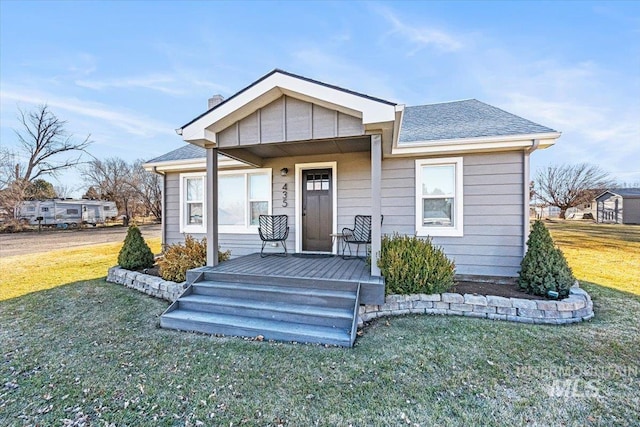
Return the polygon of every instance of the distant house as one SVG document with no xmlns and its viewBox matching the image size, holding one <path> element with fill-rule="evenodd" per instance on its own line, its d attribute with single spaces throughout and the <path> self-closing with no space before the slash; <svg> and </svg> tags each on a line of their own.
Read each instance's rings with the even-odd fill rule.
<svg viewBox="0 0 640 427">
<path fill-rule="evenodd" d="M 603 223 L 634 224 L 640 224 L 640 188 L 617 188 L 608 190 L 596 197 L 597 211 L 597 223 Z"/>
<path fill-rule="evenodd" d="M 163 243 L 181 242 L 186 234 L 205 237 L 236 257 L 261 251 L 257 225 L 259 214 L 288 215 L 291 231 L 286 244 L 295 252 L 338 254 L 339 244 L 330 236 L 354 224 L 354 215 L 373 215 L 371 252 L 376 256 L 383 234 L 398 233 L 432 238 L 454 261 L 459 275 L 517 277 L 529 230 L 529 157 L 533 151 L 554 145 L 561 133 L 474 99 L 426 105 L 405 106 L 276 69 L 222 102 L 211 102 L 208 110 L 176 131 L 190 144 L 147 162 L 146 169 L 165 174 Z M 371 275 L 380 276 L 376 262 L 371 262 Z M 210 222 L 212 208 L 218 212 L 216 223 Z M 215 179 L 207 171 L 217 171 Z M 218 247 L 210 247 L 211 255 Z"/>
</svg>

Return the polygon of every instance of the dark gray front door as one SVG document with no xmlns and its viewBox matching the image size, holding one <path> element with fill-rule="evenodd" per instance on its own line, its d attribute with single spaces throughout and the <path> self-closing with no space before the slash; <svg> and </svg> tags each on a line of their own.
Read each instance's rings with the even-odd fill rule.
<svg viewBox="0 0 640 427">
<path fill-rule="evenodd" d="M 332 200 L 332 169 L 303 170 L 302 183 L 302 251 L 315 251 L 332 252 L 332 239 L 330 235 L 332 232 L 332 217 L 333 213 Z"/>
</svg>

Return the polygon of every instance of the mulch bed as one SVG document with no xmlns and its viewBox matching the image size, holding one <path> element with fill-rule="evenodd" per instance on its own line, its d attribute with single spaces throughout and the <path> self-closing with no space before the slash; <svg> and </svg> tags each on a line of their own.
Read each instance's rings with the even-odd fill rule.
<svg viewBox="0 0 640 427">
<path fill-rule="evenodd" d="M 455 284 L 448 292 L 463 294 L 467 293 L 470 294 L 487 295 L 517 298 L 535 300 L 544 298 L 542 297 L 526 293 L 521 290 L 517 284 L 501 284 L 489 282 L 482 282 L 460 281 Z"/>
</svg>

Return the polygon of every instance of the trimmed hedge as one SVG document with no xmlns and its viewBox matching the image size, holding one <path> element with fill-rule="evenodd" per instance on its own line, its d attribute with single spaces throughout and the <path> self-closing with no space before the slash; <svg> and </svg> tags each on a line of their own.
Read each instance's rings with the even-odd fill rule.
<svg viewBox="0 0 640 427">
<path fill-rule="evenodd" d="M 430 238 L 425 239 L 414 236 L 403 236 L 395 233 L 391 236 L 383 235 L 380 257 L 378 263 L 386 282 L 386 294 L 412 294 L 421 293 L 430 294 L 446 292 L 454 285 L 455 264 L 447 258 L 442 249 L 433 245 Z"/>
<path fill-rule="evenodd" d="M 160 275 L 164 279 L 180 283 L 186 281 L 186 271 L 190 269 L 201 267 L 206 265 L 206 237 L 199 241 L 188 235 L 186 235 L 184 245 L 179 243 L 171 245 L 167 248 L 162 258 L 158 262 Z M 221 262 L 230 258 L 230 251 L 224 252 L 218 251 L 218 261 Z"/>
<path fill-rule="evenodd" d="M 118 256 L 118 263 L 122 268 L 130 270 L 135 270 L 143 268 L 148 268 L 154 266 L 154 255 L 142 236 L 140 230 L 135 225 L 131 225 L 128 229 L 126 238 Z"/>
<path fill-rule="evenodd" d="M 521 263 L 521 268 L 518 281 L 520 288 L 532 294 L 546 297 L 549 291 L 558 292 L 560 298 L 568 297 L 571 286 L 575 283 L 575 278 L 561 250 L 555 246 L 550 233 L 541 221 L 537 220 L 533 225 L 527 242 L 528 250 Z"/>
</svg>

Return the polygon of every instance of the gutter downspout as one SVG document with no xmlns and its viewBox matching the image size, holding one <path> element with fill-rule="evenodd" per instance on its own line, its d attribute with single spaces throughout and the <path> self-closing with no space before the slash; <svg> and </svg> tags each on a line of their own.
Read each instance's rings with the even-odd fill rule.
<svg viewBox="0 0 640 427">
<path fill-rule="evenodd" d="M 527 249 L 527 242 L 530 230 L 529 212 L 530 194 L 530 189 L 529 185 L 530 181 L 530 154 L 539 148 L 540 142 L 538 139 L 533 139 L 531 145 L 531 146 L 524 150 L 523 158 L 524 166 L 523 176 L 524 178 L 524 201 L 523 236 L 523 256 L 526 255 Z"/>
<path fill-rule="evenodd" d="M 166 173 L 158 171 L 156 165 L 153 168 L 153 173 L 162 176 L 163 184 L 162 190 L 161 205 L 161 216 L 162 214 L 161 223 L 161 247 L 164 252 L 166 242 L 166 208 L 165 204 L 166 190 L 167 183 L 166 182 Z"/>
</svg>

